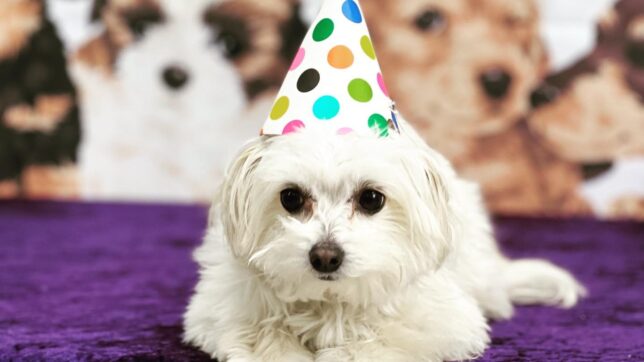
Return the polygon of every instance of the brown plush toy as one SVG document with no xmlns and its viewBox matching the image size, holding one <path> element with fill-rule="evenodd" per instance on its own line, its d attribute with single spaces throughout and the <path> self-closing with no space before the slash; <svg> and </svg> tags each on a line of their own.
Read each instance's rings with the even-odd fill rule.
<svg viewBox="0 0 644 362">
<path fill-rule="evenodd" d="M 530 107 L 530 94 L 546 75 L 547 59 L 538 29 L 538 11 L 534 0 L 408 0 L 404 1 L 364 0 L 362 5 L 370 19 L 375 43 L 390 90 L 402 113 L 428 142 L 451 160 L 461 174 L 481 184 L 488 204 L 493 211 L 514 214 L 539 214 L 586 213 L 588 206 L 573 192 L 581 177 L 576 165 L 562 161 L 536 143 L 523 121 Z"/>
<path fill-rule="evenodd" d="M 1 0 L 0 5 L 0 198 L 25 197 L 32 198 L 75 197 L 77 193 L 75 165 L 80 134 L 79 117 L 75 91 L 68 75 L 63 45 L 52 23 L 48 20 L 45 5 L 41 0 Z"/>
<path fill-rule="evenodd" d="M 644 2 L 637 0 L 621 0 L 604 16 L 599 25 L 596 47 L 585 57 L 567 69 L 548 77 L 544 84 L 535 91 L 532 98 L 535 109 L 529 119 L 530 128 L 544 146 L 562 158 L 578 164 L 593 172 L 588 176 L 597 176 L 597 170 L 607 169 L 618 160 L 644 157 Z M 625 195 L 614 200 L 600 212 L 606 216 L 644 218 L 644 202 Z"/>
</svg>

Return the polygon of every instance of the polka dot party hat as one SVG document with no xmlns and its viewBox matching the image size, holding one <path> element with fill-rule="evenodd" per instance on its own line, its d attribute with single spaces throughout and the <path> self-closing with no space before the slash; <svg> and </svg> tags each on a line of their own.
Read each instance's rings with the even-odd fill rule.
<svg viewBox="0 0 644 362">
<path fill-rule="evenodd" d="M 384 138 L 398 129 L 394 105 L 388 94 L 384 80 L 361 8 L 357 0 L 326 0 L 300 48 L 297 53 L 262 131 L 262 135 L 282 135 L 291 133 L 301 128 L 311 129 L 327 128 L 339 134 L 354 132 L 374 132 Z"/>
</svg>

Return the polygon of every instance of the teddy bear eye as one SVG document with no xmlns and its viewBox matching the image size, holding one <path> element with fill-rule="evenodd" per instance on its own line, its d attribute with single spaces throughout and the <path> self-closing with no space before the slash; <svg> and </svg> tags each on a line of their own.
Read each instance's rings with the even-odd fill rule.
<svg viewBox="0 0 644 362">
<path fill-rule="evenodd" d="M 133 10 L 124 14 L 125 23 L 130 30 L 135 39 L 138 40 L 143 37 L 149 28 L 162 22 L 163 22 L 163 15 L 154 9 L 149 9 L 143 8 L 141 9 Z"/>
<path fill-rule="evenodd" d="M 213 34 L 212 43 L 220 48 L 226 58 L 233 60 L 237 59 L 252 49 L 251 34 L 250 30 L 245 21 L 235 16 L 228 14 L 225 8 L 221 5 L 208 10 L 204 15 L 204 20 L 205 24 Z"/>
<path fill-rule="evenodd" d="M 223 32 L 217 37 L 216 42 L 222 46 L 226 56 L 230 59 L 238 58 L 245 50 L 245 46 L 235 34 L 226 32 Z"/>
<path fill-rule="evenodd" d="M 385 203 L 385 196 L 378 191 L 372 189 L 368 189 L 361 192 L 358 202 L 361 210 L 370 215 L 374 215 L 381 211 L 384 207 Z"/>
<path fill-rule="evenodd" d="M 637 67 L 644 68 L 644 41 L 642 42 L 633 42 L 628 45 L 626 50 L 626 54 L 630 62 Z"/>
<path fill-rule="evenodd" d="M 290 188 L 282 191 L 280 197 L 281 203 L 285 210 L 292 214 L 297 213 L 302 210 L 305 202 L 305 198 L 303 194 L 300 190 L 294 188 Z"/>
<path fill-rule="evenodd" d="M 435 9 L 431 9 L 426 11 L 416 18 L 415 23 L 416 27 L 422 31 L 426 32 L 431 31 L 436 31 L 441 30 L 445 27 L 446 23 L 446 19 L 441 12 Z"/>
</svg>

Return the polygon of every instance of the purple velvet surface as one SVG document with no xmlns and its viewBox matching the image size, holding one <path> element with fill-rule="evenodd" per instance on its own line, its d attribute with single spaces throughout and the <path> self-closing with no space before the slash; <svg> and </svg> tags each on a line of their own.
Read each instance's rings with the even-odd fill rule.
<svg viewBox="0 0 644 362">
<path fill-rule="evenodd" d="M 190 257 L 191 251 L 199 242 L 206 221 L 206 209 L 199 207 L 147 205 L 115 205 L 6 202 L 0 204 L 0 360 L 207 360 L 207 356 L 181 343 L 181 316 L 196 279 L 196 268 Z M 570 269 L 590 288 L 591 296 L 571 311 L 539 307 L 519 308 L 514 320 L 493 324 L 493 343 L 482 361 L 609 361 L 644 360 L 644 224 L 583 221 L 508 219 L 497 219 L 497 229 L 504 248 L 510 255 L 545 257 Z"/>
</svg>

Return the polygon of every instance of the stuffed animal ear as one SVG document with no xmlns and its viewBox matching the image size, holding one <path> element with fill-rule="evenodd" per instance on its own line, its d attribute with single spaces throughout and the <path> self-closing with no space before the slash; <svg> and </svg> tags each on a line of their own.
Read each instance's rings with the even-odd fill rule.
<svg viewBox="0 0 644 362">
<path fill-rule="evenodd" d="M 101 19 L 103 10 L 108 3 L 109 0 L 94 0 L 94 1 L 90 16 L 90 21 L 93 23 L 97 22 Z"/>
<path fill-rule="evenodd" d="M 281 26 L 280 31 L 282 40 L 281 55 L 285 58 L 287 62 L 291 61 L 300 47 L 308 29 L 307 22 L 303 17 L 302 4 L 298 1 L 296 1 L 291 3 L 291 14 L 288 20 Z"/>
<path fill-rule="evenodd" d="M 606 44 L 619 41 L 624 32 L 624 30 L 621 25 L 627 19 L 622 19 L 617 8 L 613 7 L 602 14 L 596 26 L 596 41 L 599 43 Z M 626 2 L 621 2 L 616 5 L 624 4 Z"/>
<path fill-rule="evenodd" d="M 529 53 L 530 56 L 536 66 L 536 70 L 538 74 L 539 78 L 543 79 L 547 76 L 550 68 L 550 61 L 546 47 L 545 43 L 540 37 L 536 37 L 532 42 L 530 46 Z"/>
</svg>

